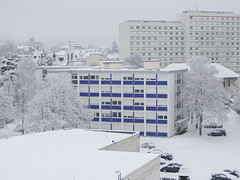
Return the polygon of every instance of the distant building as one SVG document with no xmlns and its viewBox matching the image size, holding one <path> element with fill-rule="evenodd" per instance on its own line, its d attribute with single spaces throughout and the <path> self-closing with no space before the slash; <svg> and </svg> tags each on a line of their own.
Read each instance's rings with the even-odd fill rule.
<svg viewBox="0 0 240 180">
<path fill-rule="evenodd" d="M 120 60 L 122 60 L 130 55 L 134 53 L 138 53 L 146 60 L 158 60 L 163 68 L 170 64 L 176 62 L 182 62 L 194 56 L 203 56 L 208 57 L 209 61 L 221 64 L 226 67 L 236 72 L 240 72 L 240 19 L 240 14 L 236 14 L 232 12 L 206 11 L 185 11 L 182 13 L 177 15 L 177 21 L 126 21 L 125 23 L 121 23 L 119 27 L 119 42 Z"/>
</svg>

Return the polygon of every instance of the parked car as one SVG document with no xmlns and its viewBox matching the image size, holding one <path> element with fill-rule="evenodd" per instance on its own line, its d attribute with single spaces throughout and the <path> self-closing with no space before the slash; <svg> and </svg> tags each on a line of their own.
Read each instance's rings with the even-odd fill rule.
<svg viewBox="0 0 240 180">
<path fill-rule="evenodd" d="M 146 148 L 151 149 L 155 148 L 155 145 L 153 143 L 143 142 L 145 143 L 141 144 L 141 148 Z"/>
<path fill-rule="evenodd" d="M 171 163 L 167 165 L 172 165 L 182 167 L 182 164 L 178 163 Z"/>
<path fill-rule="evenodd" d="M 224 173 L 220 173 L 218 174 L 213 174 L 211 180 L 231 180 L 231 178 L 228 178 L 227 175 L 223 174 Z"/>
<path fill-rule="evenodd" d="M 222 170 L 225 172 L 238 178 L 239 178 L 239 171 L 235 170 L 231 170 L 227 169 L 226 170 Z"/>
<path fill-rule="evenodd" d="M 170 172 L 175 173 L 179 172 L 181 166 L 176 165 L 172 165 L 170 164 L 166 166 L 165 166 L 160 169 L 161 172 Z"/>
<path fill-rule="evenodd" d="M 224 126 L 222 124 L 212 123 L 204 125 L 204 128 L 221 128 Z"/>
<path fill-rule="evenodd" d="M 178 180 L 190 180 L 189 173 L 189 171 L 187 167 L 183 166 L 180 164 L 181 165 L 178 175 Z"/>
<path fill-rule="evenodd" d="M 226 131 L 223 129 L 219 129 L 212 131 L 206 134 L 209 136 L 226 136 Z"/>
<path fill-rule="evenodd" d="M 159 154 L 160 154 L 162 159 L 168 160 L 172 160 L 173 158 L 172 154 L 164 152 L 160 149 L 156 149 L 158 148 L 154 149 L 153 150 L 148 152 L 148 153 Z"/>
<path fill-rule="evenodd" d="M 166 160 L 161 158 L 160 163 L 160 165 L 165 165 L 166 164 Z"/>
</svg>

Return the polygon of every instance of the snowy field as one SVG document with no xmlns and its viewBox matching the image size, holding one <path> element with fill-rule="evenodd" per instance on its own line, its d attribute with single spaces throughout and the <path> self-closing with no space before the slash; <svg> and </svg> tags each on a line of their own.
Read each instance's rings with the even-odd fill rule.
<svg viewBox="0 0 240 180">
<path fill-rule="evenodd" d="M 177 162 L 182 164 L 188 167 L 191 180 L 211 180 L 211 174 L 220 172 L 225 169 L 235 169 L 240 171 L 240 116 L 235 112 L 231 110 L 228 114 L 229 120 L 223 123 L 223 128 L 226 130 L 227 136 L 215 137 L 210 137 L 205 134 L 212 129 L 204 129 L 202 138 L 199 136 L 197 131 L 190 130 L 186 133 L 182 135 L 178 135 L 171 138 L 161 138 L 141 137 L 141 143 L 146 142 L 151 142 L 155 144 L 157 149 L 159 148 L 166 152 L 173 153 L 173 160 L 168 162 Z M 147 151 L 146 149 L 140 149 L 143 153 Z"/>
</svg>

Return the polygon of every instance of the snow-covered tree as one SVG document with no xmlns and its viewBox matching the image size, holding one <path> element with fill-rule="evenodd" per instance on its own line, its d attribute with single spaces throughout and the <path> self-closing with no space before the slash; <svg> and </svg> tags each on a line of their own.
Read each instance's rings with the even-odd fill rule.
<svg viewBox="0 0 240 180">
<path fill-rule="evenodd" d="M 9 40 L 5 41 L 5 43 L 1 46 L 0 47 L 0 56 L 3 56 L 8 53 L 13 54 L 15 54 L 17 51 L 17 47 L 14 43 L 13 41 Z"/>
<path fill-rule="evenodd" d="M 109 53 L 119 53 L 118 45 L 116 41 L 114 40 L 112 43 L 112 47 L 110 48 Z"/>
<path fill-rule="evenodd" d="M 52 66 L 54 61 L 54 60 L 53 56 L 47 56 L 42 58 L 41 58 L 37 60 L 37 65 L 40 66 Z"/>
<path fill-rule="evenodd" d="M 188 109 L 189 115 L 192 123 L 198 127 L 200 136 L 202 133 L 202 127 L 203 121 L 210 121 L 214 119 L 216 121 L 222 121 L 227 119 L 224 101 L 226 94 L 222 85 L 221 80 L 216 77 L 217 71 L 215 67 L 211 65 L 207 59 L 203 57 L 194 57 L 187 62 L 190 68 L 188 74 L 183 92 L 186 105 Z"/>
<path fill-rule="evenodd" d="M 233 105 L 237 112 L 240 113 L 240 80 L 238 80 L 237 84 L 236 93 L 233 99 Z"/>
<path fill-rule="evenodd" d="M 30 101 L 34 95 L 36 91 L 37 85 L 35 73 L 35 70 L 36 66 L 33 60 L 34 59 L 23 59 L 18 63 L 18 67 L 15 72 L 15 74 L 13 77 L 14 98 L 15 107 L 17 110 L 19 114 L 19 115 L 22 119 L 22 124 L 24 124 L 24 115 L 26 110 L 26 106 L 29 100 Z"/>
<path fill-rule="evenodd" d="M 124 63 L 127 65 L 130 65 L 136 68 L 142 68 L 143 66 L 143 60 L 140 54 L 136 53 L 132 55 L 130 55 L 130 56 L 126 58 Z"/>
<path fill-rule="evenodd" d="M 34 97 L 28 104 L 27 112 L 25 118 L 26 119 L 25 130 L 28 132 L 36 132 L 45 131 L 64 128 L 86 128 L 91 120 L 93 119 L 93 114 L 84 106 L 85 102 L 80 98 L 76 89 L 74 89 L 71 83 L 71 80 L 68 74 L 60 74 L 58 75 L 48 75 L 46 81 L 43 81 L 37 93 Z"/>
<path fill-rule="evenodd" d="M 15 69 L 17 68 L 17 64 L 20 59 L 16 56 L 13 55 L 9 53 L 7 53 L 4 57 L 0 65 L 0 69 L 1 73 L 0 74 L 2 75 L 9 74 L 13 75 L 11 74 L 15 74 Z"/>
<path fill-rule="evenodd" d="M 13 105 L 13 97 L 11 92 L 8 86 L 8 82 L 4 82 L 6 83 L 4 85 L 0 87 L 0 119 L 0 125 L 4 125 L 9 120 L 14 119 L 15 111 Z"/>
</svg>

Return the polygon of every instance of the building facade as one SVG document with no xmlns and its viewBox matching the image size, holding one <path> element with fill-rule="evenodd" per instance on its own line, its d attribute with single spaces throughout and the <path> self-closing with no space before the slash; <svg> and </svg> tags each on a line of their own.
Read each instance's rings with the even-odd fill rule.
<svg viewBox="0 0 240 180">
<path fill-rule="evenodd" d="M 160 61 L 161 65 L 164 66 L 168 65 L 173 62 L 182 62 L 194 56 L 203 56 L 208 57 L 211 62 L 216 62 L 236 72 L 240 72 L 240 56 L 239 52 L 240 44 L 240 14 L 236 14 L 232 12 L 204 11 L 185 11 L 182 13 L 177 15 L 177 21 L 173 22 L 165 22 L 157 21 L 159 22 L 145 21 L 127 21 L 124 23 L 120 24 L 119 31 L 119 37 L 120 59 L 122 60 L 131 54 L 138 53 L 146 60 L 152 60 L 152 59 Z M 155 54 L 159 54 L 155 58 L 152 53 L 156 50 Z M 162 41 L 158 41 L 160 37 Z M 177 47 L 181 49 L 174 49 Z M 161 52 L 163 48 L 165 51 Z M 142 46 L 144 42 L 145 46 Z"/>
<path fill-rule="evenodd" d="M 124 23 L 120 24 L 119 29 L 119 37 L 120 61 L 132 54 L 138 53 L 142 56 L 144 60 L 158 60 L 161 67 L 165 67 L 171 63 L 175 63 L 184 62 L 185 54 L 184 55 L 185 49 L 184 44 L 185 32 L 184 27 L 182 23 L 177 21 L 127 21 Z"/>
<path fill-rule="evenodd" d="M 95 129 L 114 130 L 118 130 L 139 131 L 142 136 L 153 136 L 170 137 L 185 130 L 187 127 L 187 120 L 184 114 L 183 105 L 180 96 L 182 88 L 183 76 L 185 70 L 167 71 L 154 70 L 134 69 L 124 69 L 120 66 L 116 66 L 116 62 L 112 65 L 108 62 L 104 69 L 83 68 L 73 69 L 58 69 L 55 67 L 41 67 L 40 71 L 45 73 L 45 75 L 40 75 L 40 77 L 46 77 L 46 74 L 66 72 L 72 77 L 72 85 L 77 88 L 80 96 L 84 99 L 89 108 L 94 112 L 94 118 L 91 124 L 91 128 Z M 108 68 L 115 68 L 113 69 L 106 69 Z"/>
</svg>

